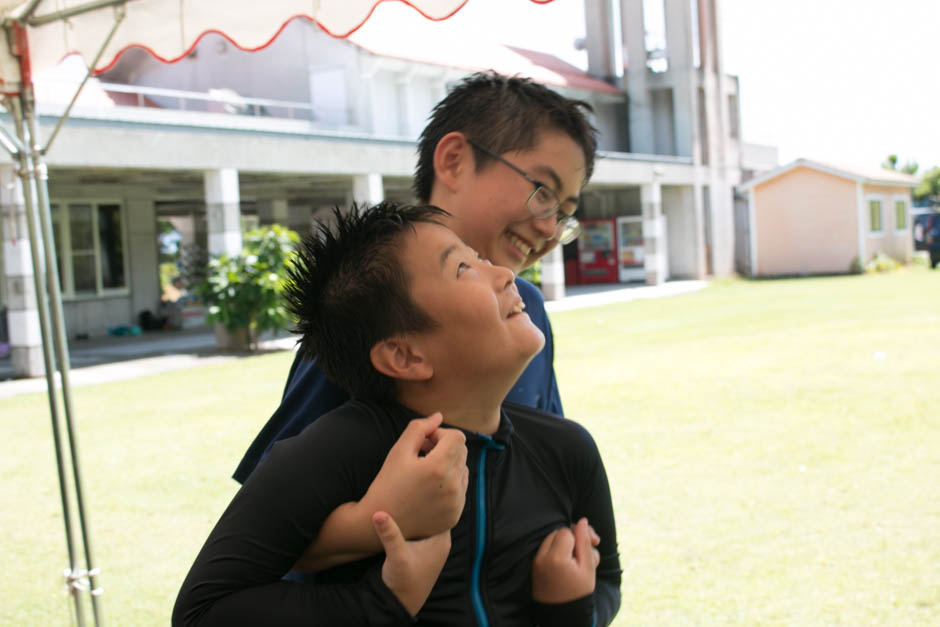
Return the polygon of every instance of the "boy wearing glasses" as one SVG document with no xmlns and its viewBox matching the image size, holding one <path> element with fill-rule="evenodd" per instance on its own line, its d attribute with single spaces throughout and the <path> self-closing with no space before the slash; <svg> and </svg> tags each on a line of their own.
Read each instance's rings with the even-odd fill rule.
<svg viewBox="0 0 940 627">
<path fill-rule="evenodd" d="M 586 103 L 568 99 L 528 79 L 476 73 L 463 81 L 436 106 L 419 141 L 414 190 L 420 200 L 448 210 L 447 225 L 491 263 L 519 272 L 533 264 L 557 245 L 573 241 L 581 231 L 574 214 L 581 189 L 591 177 L 596 149 L 596 135 L 586 116 L 592 110 Z M 316 360 L 298 354 L 292 366 L 281 403 L 244 456 L 233 477 L 242 483 L 277 440 L 296 435 L 321 415 L 343 403 L 349 396 L 325 377 Z M 553 369 L 553 337 L 541 295 L 533 285 L 517 277 L 516 286 L 527 307 L 527 313 L 546 338 L 545 348 L 534 358 L 509 391 L 506 400 L 560 415 L 564 415 Z"/>
<path fill-rule="evenodd" d="M 477 625 L 586 627 L 608 625 L 618 610 L 620 573 L 614 519 L 606 474 L 593 439 L 580 425 L 537 410 L 501 401 L 544 341 L 543 335 L 527 316 L 511 270 L 490 264 L 445 226 L 448 214 L 435 206 L 399 207 L 386 203 L 337 218 L 336 225 L 304 240 L 286 295 L 301 334 L 301 353 L 316 356 L 324 371 L 354 399 L 318 419 L 298 436 L 279 443 L 238 492 L 209 537 L 184 582 L 173 613 L 173 625 Z M 426 429 L 424 416 L 441 412 L 449 428 L 436 430 L 461 442 L 463 454 L 449 461 L 461 469 L 463 501 L 455 523 L 420 540 L 408 541 L 389 512 L 365 506 L 369 493 L 403 441 Z M 363 557 L 319 574 L 315 583 L 292 583 L 279 580 L 300 552 L 334 519 L 346 517 L 351 535 L 362 512 L 368 516 L 378 548 L 366 550 Z M 440 449 L 431 437 L 429 459 Z"/>
</svg>

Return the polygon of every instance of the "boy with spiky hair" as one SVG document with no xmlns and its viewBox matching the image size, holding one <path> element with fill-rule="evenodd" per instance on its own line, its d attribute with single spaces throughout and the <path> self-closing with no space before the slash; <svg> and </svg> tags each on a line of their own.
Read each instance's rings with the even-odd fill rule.
<svg viewBox="0 0 940 627">
<path fill-rule="evenodd" d="M 608 481 L 595 444 L 583 427 L 543 412 L 502 401 L 511 386 L 545 342 L 543 334 L 527 315 L 510 269 L 490 264 L 446 227 L 447 213 L 434 207 L 399 207 L 384 203 L 370 209 L 338 216 L 334 227 L 304 241 L 288 292 L 289 305 L 298 318 L 302 352 L 312 351 L 332 380 L 347 386 L 353 400 L 321 417 L 297 437 L 280 443 L 244 484 L 211 534 L 184 583 L 173 614 L 174 625 L 261 624 L 270 625 L 561 625 L 572 627 L 608 624 L 618 609 L 620 573 Z M 466 503 L 453 527 L 419 540 L 407 540 L 387 511 L 368 511 L 368 493 L 411 429 L 439 411 L 448 427 L 436 431 L 438 438 L 455 437 L 467 446 L 449 461 L 460 468 Z M 364 558 L 321 572 L 314 583 L 292 583 L 279 580 L 332 517 L 347 517 L 353 527 L 361 511 L 364 507 L 385 555 Z M 442 448 L 431 442 L 430 459 Z"/>
<path fill-rule="evenodd" d="M 574 240 L 581 228 L 573 217 L 581 190 L 592 174 L 597 144 L 596 133 L 588 118 L 592 110 L 586 103 L 565 97 L 529 79 L 480 72 L 464 79 L 435 107 L 418 143 L 418 155 L 413 188 L 419 201 L 447 209 L 446 223 L 466 242 L 493 263 L 520 273 L 558 245 Z M 289 374 L 281 404 L 255 439 L 233 475 L 242 483 L 275 442 L 297 434 L 307 425 L 349 398 L 345 390 L 329 381 L 313 356 L 298 352 Z M 516 283 L 531 318 L 547 338 L 545 348 L 532 360 L 506 395 L 509 401 L 564 415 L 553 368 L 553 337 L 541 294 L 531 283 L 517 277 Z"/>
</svg>

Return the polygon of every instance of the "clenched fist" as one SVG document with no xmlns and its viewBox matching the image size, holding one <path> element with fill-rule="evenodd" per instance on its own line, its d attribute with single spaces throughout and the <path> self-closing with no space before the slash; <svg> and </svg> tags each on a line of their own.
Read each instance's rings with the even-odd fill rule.
<svg viewBox="0 0 940 627">
<path fill-rule="evenodd" d="M 533 561 L 532 572 L 532 594 L 535 601 L 548 604 L 557 604 L 564 603 L 587 596 L 594 592 L 596 568 L 600 561 L 600 555 L 596 547 L 601 541 L 585 517 L 572 526 L 560 528 L 550 533 L 543 541 Z"/>
</svg>

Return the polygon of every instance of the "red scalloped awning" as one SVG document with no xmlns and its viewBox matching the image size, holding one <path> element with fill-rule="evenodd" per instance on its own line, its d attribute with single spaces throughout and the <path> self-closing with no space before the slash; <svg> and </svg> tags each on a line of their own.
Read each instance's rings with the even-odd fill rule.
<svg viewBox="0 0 940 627">
<path fill-rule="evenodd" d="M 95 68 L 99 72 L 110 66 L 121 52 L 132 46 L 145 48 L 162 61 L 172 62 L 185 57 L 205 34 L 215 32 L 225 36 L 241 49 L 251 51 L 260 49 L 271 43 L 288 21 L 300 17 L 313 21 L 332 36 L 340 38 L 350 35 L 366 21 L 380 2 L 393 1 L 405 3 L 430 20 L 444 20 L 458 11 L 469 0 L 264 0 L 129 0 L 119 8 L 111 7 L 98 8 L 61 20 L 25 26 L 29 50 L 28 72 L 36 73 L 55 65 L 68 54 L 78 53 L 90 64 L 113 26 L 116 9 L 125 11 L 124 19 Z M 20 62 L 10 52 L 10 44 L 4 41 L 0 43 L 0 81 L 5 92 L 16 91 L 21 81 Z M 89 0 L 40 0 L 31 14 L 34 18 L 89 4 Z M 21 0 L 0 0 L 0 15 L 8 19 L 33 2 Z M 543 5 L 552 0 L 530 0 Z M 1 32 L 4 40 L 12 30 Z"/>
</svg>

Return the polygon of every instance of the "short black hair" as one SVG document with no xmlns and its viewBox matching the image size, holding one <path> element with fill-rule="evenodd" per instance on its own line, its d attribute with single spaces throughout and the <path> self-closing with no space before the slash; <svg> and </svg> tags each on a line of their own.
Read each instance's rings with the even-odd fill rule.
<svg viewBox="0 0 940 627">
<path fill-rule="evenodd" d="M 429 202 L 435 177 L 433 158 L 437 145 L 446 134 L 456 131 L 461 132 L 498 155 L 534 148 L 538 140 L 538 132 L 547 129 L 555 129 L 566 133 L 580 146 L 584 154 L 586 169 L 584 181 L 588 181 L 592 175 L 597 145 L 597 132 L 588 119 L 588 114 L 593 113 L 593 108 L 584 101 L 570 99 L 530 79 L 517 76 L 508 77 L 492 72 L 473 74 L 465 78 L 442 100 L 433 109 L 430 120 L 418 140 L 418 159 L 413 184 L 415 195 L 422 202 Z M 489 163 L 491 157 L 474 148 L 474 155 L 477 171 Z"/>
<path fill-rule="evenodd" d="M 415 223 L 442 223 L 441 219 L 449 215 L 442 208 L 426 205 L 418 206 L 383 202 L 368 208 L 353 205 L 349 212 L 334 208 L 332 224 L 321 223 L 314 232 L 304 237 L 289 268 L 285 292 L 288 309 L 296 319 L 295 332 L 301 335 L 299 343 L 302 356 L 315 359 L 326 375 L 356 399 L 386 401 L 395 400 L 394 380 L 374 370 L 369 353 L 376 343 L 403 333 L 422 332 L 436 327 L 434 320 L 414 303 L 410 295 L 410 280 L 402 264 L 402 242 L 404 234 L 414 231 Z"/>
</svg>

